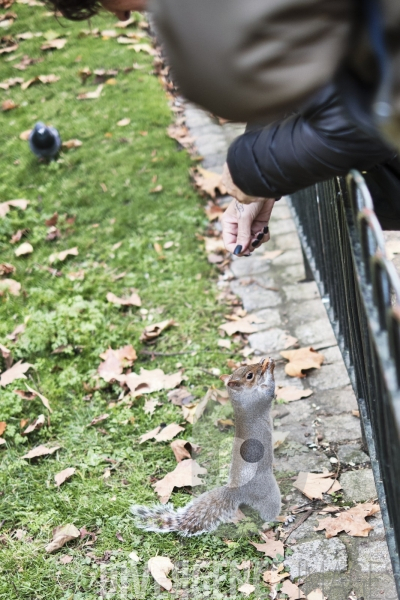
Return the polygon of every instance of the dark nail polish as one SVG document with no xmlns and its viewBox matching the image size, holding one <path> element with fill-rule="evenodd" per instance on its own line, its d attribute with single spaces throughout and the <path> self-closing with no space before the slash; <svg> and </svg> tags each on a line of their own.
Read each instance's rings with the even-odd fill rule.
<svg viewBox="0 0 400 600">
<path fill-rule="evenodd" d="M 269 233 L 269 227 L 267 226 L 263 228 L 264 235 L 265 234 Z"/>
<path fill-rule="evenodd" d="M 263 239 L 264 235 L 264 233 L 260 233 L 257 235 L 257 239 L 260 241 Z"/>
<path fill-rule="evenodd" d="M 242 249 L 242 245 L 237 245 L 234 250 L 233 254 L 235 255 L 239 255 L 241 253 Z"/>
<path fill-rule="evenodd" d="M 257 240 L 254 240 L 251 245 L 253 246 L 251 247 L 255 247 L 258 246 L 260 242 L 259 242 L 258 238 Z"/>
</svg>

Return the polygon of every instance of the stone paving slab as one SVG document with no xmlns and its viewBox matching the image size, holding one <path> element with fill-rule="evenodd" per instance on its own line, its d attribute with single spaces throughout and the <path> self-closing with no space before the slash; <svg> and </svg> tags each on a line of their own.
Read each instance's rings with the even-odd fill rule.
<svg viewBox="0 0 400 600">
<path fill-rule="evenodd" d="M 286 200 L 282 198 L 275 206 L 270 223 L 271 241 L 247 258 L 234 258 L 221 282 L 221 287 L 226 286 L 241 299 L 245 310 L 264 319 L 264 323 L 255 325 L 256 332 L 248 335 L 248 341 L 256 355 L 268 352 L 277 360 L 275 372 L 277 384 L 312 389 L 313 393 L 309 398 L 285 404 L 275 404 L 273 412 L 274 427 L 277 431 L 288 432 L 285 442 L 275 453 L 274 467 L 278 478 L 282 475 L 282 515 L 292 505 L 307 505 L 310 501 L 290 484 L 290 477 L 301 471 L 312 472 L 335 471 L 337 465 L 329 460 L 332 455 L 337 457 L 342 471 L 339 477 L 345 500 L 356 503 L 377 497 L 369 458 L 363 451 L 359 418 L 351 412 L 357 410 L 357 402 L 351 387 L 349 378 L 315 282 L 304 281 L 305 276 L 300 243 Z M 285 558 L 285 565 L 289 567 L 292 580 L 299 576 L 304 583 L 301 588 L 305 595 L 319 586 L 330 600 L 347 600 L 352 590 L 358 600 L 396 600 L 397 597 L 380 514 L 367 519 L 374 528 L 367 538 L 352 537 L 344 533 L 327 540 L 324 532 L 316 532 L 317 518 L 315 512 L 290 535 L 287 542 L 293 553 Z M 221 173 L 229 143 L 243 131 L 243 126 L 228 124 L 220 125 L 217 120 L 189 103 L 186 108 L 186 122 L 193 136 L 198 138 L 197 149 L 204 158 L 203 166 Z M 306 378 L 301 380 L 289 378 L 284 371 L 285 362 L 278 352 L 283 349 L 288 335 L 297 337 L 300 345 L 310 345 L 320 350 L 326 357 L 321 369 L 309 371 Z M 282 250 L 281 255 L 272 260 L 264 256 L 265 251 Z M 332 496 L 326 496 L 326 501 L 332 504 Z M 316 438 L 322 443 L 317 449 L 315 443 Z"/>
</svg>

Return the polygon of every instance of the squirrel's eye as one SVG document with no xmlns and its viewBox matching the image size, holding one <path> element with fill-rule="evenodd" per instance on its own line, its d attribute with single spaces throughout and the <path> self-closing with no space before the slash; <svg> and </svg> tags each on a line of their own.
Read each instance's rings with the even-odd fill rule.
<svg viewBox="0 0 400 600">
<path fill-rule="evenodd" d="M 246 378 L 249 380 L 253 379 L 253 373 L 249 372 L 251 373 L 248 373 Z"/>
</svg>

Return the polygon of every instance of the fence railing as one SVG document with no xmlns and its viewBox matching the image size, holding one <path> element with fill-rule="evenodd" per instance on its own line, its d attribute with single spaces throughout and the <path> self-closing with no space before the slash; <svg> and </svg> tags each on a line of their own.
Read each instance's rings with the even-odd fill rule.
<svg viewBox="0 0 400 600">
<path fill-rule="evenodd" d="M 348 371 L 359 404 L 364 443 L 368 446 L 399 598 L 400 594 L 400 563 L 399 559 L 400 541 L 400 280 L 393 265 L 386 257 L 383 233 L 373 209 L 372 198 L 360 172 L 352 171 L 346 179 L 340 178 L 321 183 L 292 195 L 289 201 L 300 237 L 308 269 L 312 274 L 318 286 Z"/>
</svg>

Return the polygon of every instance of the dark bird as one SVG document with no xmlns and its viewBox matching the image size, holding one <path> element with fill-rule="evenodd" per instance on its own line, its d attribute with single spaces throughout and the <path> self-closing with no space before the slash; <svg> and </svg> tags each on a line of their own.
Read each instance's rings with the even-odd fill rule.
<svg viewBox="0 0 400 600">
<path fill-rule="evenodd" d="M 55 157 L 60 150 L 62 142 L 58 131 L 54 127 L 48 126 L 41 122 L 36 123 L 29 136 L 29 145 L 32 152 L 40 158 L 45 159 L 51 159 Z"/>
</svg>

